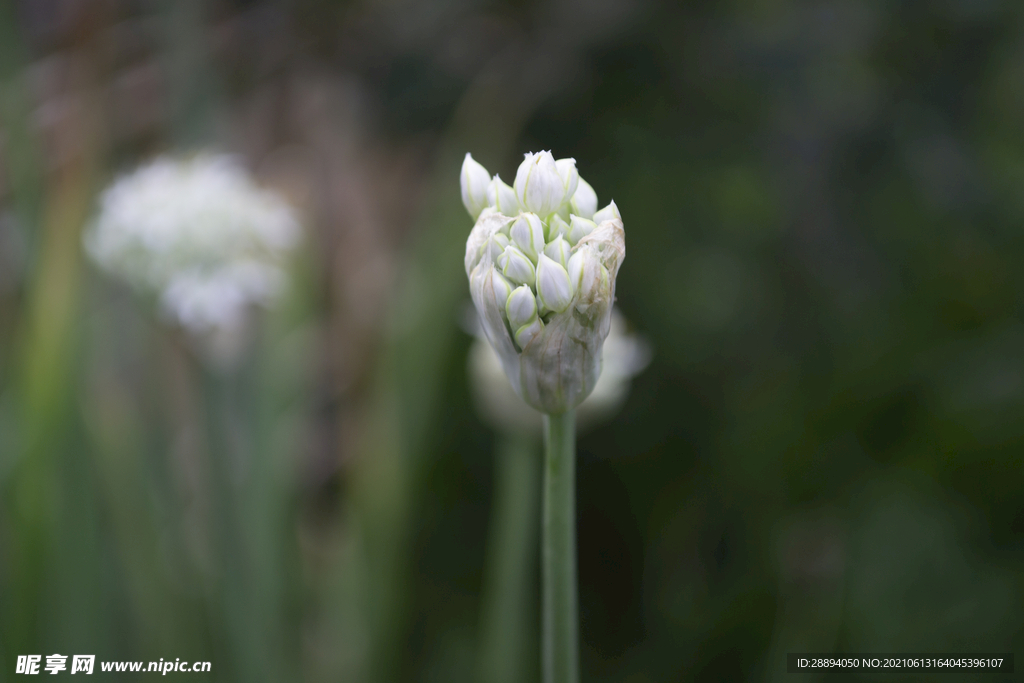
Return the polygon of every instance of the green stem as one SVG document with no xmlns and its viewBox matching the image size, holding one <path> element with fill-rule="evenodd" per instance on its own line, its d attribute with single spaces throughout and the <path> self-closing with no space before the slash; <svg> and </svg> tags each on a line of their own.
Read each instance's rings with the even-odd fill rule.
<svg viewBox="0 0 1024 683">
<path fill-rule="evenodd" d="M 485 683 L 520 683 L 533 677 L 527 675 L 529 633 L 537 631 L 529 622 L 536 617 L 531 596 L 535 583 L 539 487 L 539 453 L 534 439 L 523 435 L 501 435 L 496 446 L 494 496 L 483 597 L 479 670 L 479 680 Z"/>
<path fill-rule="evenodd" d="M 575 515 L 575 415 L 573 410 L 559 415 L 544 416 L 545 448 L 542 572 L 543 584 L 543 637 L 542 650 L 544 683 L 579 683 L 578 611 Z"/>
</svg>

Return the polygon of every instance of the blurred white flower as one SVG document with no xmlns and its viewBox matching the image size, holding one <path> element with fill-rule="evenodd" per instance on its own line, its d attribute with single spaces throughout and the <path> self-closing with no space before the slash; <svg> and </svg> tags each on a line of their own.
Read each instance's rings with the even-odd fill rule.
<svg viewBox="0 0 1024 683">
<path fill-rule="evenodd" d="M 238 160 L 228 155 L 200 154 L 182 158 L 162 157 L 117 180 L 101 195 L 98 215 L 84 236 L 86 251 L 99 266 L 138 289 L 156 295 L 168 317 L 197 335 L 219 334 L 240 329 L 250 305 L 268 305 L 280 294 L 285 282 L 284 261 L 301 236 L 294 212 L 279 196 L 256 186 Z"/>
<path fill-rule="evenodd" d="M 644 339 L 628 331 L 628 325 L 618 310 L 613 308 L 610 332 L 603 346 L 602 371 L 592 392 L 577 408 L 578 429 L 583 431 L 611 418 L 621 408 L 629 391 L 631 379 L 647 366 L 651 357 L 650 347 Z M 482 335 L 478 319 L 474 316 L 476 339 L 470 350 L 468 362 L 475 404 L 482 418 L 498 431 L 540 435 L 542 427 L 542 414 L 528 406 L 517 395 L 505 374 L 499 357 L 491 345 Z"/>
</svg>

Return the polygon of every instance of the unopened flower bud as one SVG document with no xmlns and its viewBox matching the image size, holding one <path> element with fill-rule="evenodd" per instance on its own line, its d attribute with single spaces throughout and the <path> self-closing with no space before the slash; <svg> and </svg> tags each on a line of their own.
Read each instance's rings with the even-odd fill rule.
<svg viewBox="0 0 1024 683">
<path fill-rule="evenodd" d="M 492 267 L 492 283 L 494 304 L 503 312 L 506 312 L 507 303 L 513 291 L 514 287 L 496 268 Z"/>
<path fill-rule="evenodd" d="M 499 175 L 495 175 L 491 181 L 487 188 L 487 206 L 493 206 L 500 213 L 507 216 L 515 216 L 519 213 L 521 209 L 519 201 L 513 188 L 506 184 L 500 179 Z"/>
<path fill-rule="evenodd" d="M 539 258 L 536 283 L 537 295 L 546 309 L 559 313 L 565 310 L 571 302 L 573 297 L 573 289 L 566 269 L 543 253 Z"/>
<path fill-rule="evenodd" d="M 545 247 L 544 225 L 536 214 L 528 212 L 520 214 L 510 228 L 510 236 L 515 245 L 534 262 Z"/>
<path fill-rule="evenodd" d="M 565 192 L 563 201 L 570 200 L 574 195 L 577 189 L 580 178 L 576 166 L 575 158 L 564 158 L 556 161 L 556 167 L 562 180 Z"/>
<path fill-rule="evenodd" d="M 571 200 L 570 204 L 572 213 L 584 218 L 592 219 L 597 209 L 598 201 L 596 193 L 590 185 L 583 178 L 579 178 L 578 186 Z"/>
<path fill-rule="evenodd" d="M 593 217 L 593 221 L 597 224 L 613 219 L 622 220 L 618 209 L 614 201 L 611 201 L 609 205 L 596 212 Z"/>
<path fill-rule="evenodd" d="M 472 158 L 471 154 L 467 153 L 463 163 L 460 177 L 462 201 L 470 215 L 476 220 L 484 208 L 488 205 L 487 196 L 487 190 L 490 183 L 490 176 L 487 170 Z"/>
<path fill-rule="evenodd" d="M 556 262 L 560 264 L 563 268 L 567 268 L 569 257 L 570 259 L 571 246 L 568 242 L 562 235 L 558 235 L 555 239 L 548 244 L 544 249 L 544 254 Z"/>
<path fill-rule="evenodd" d="M 515 193 L 523 209 L 535 213 L 544 218 L 554 212 L 565 199 L 565 184 L 550 152 L 546 151 L 534 154 L 527 154 L 518 169 L 514 184 Z"/>
<path fill-rule="evenodd" d="M 548 242 L 552 241 L 559 236 L 564 236 L 567 240 L 570 229 L 569 223 L 557 214 L 553 214 L 548 222 Z"/>
<path fill-rule="evenodd" d="M 510 243 L 509 237 L 499 232 L 491 237 L 488 242 L 488 247 L 490 254 L 492 260 L 496 261 Z"/>
<path fill-rule="evenodd" d="M 538 310 L 534 294 L 528 285 L 523 285 L 513 290 L 506 303 L 506 314 L 512 329 L 517 330 L 531 322 L 537 315 Z"/>
<path fill-rule="evenodd" d="M 575 246 L 582 238 L 591 233 L 596 226 L 595 222 L 572 214 L 570 218 L 569 232 L 567 238 L 571 245 Z"/>
<path fill-rule="evenodd" d="M 534 283 L 536 275 L 536 270 L 530 259 L 521 251 L 513 245 L 509 245 L 504 251 L 497 261 L 503 275 L 512 282 L 518 285 Z"/>
<path fill-rule="evenodd" d="M 525 349 L 529 343 L 543 331 L 545 326 L 543 322 L 540 318 L 535 316 L 530 322 L 517 330 L 515 334 L 515 342 L 521 350 Z"/>
<path fill-rule="evenodd" d="M 481 213 L 467 241 L 465 263 L 471 294 L 486 336 L 497 353 L 513 388 L 530 406 L 553 416 L 576 407 L 592 390 L 601 372 L 601 351 L 610 326 L 616 276 L 625 254 L 623 225 L 616 210 L 598 225 L 577 213 L 570 216 L 568 225 L 559 213 L 571 204 L 565 194 L 566 186 L 551 155 L 547 152 L 527 155 L 513 185 L 522 208 L 548 224 L 546 244 L 537 239 L 537 227 L 529 216 L 513 219 L 490 209 Z M 507 234 L 511 241 L 495 259 L 493 245 L 502 243 L 497 234 Z M 562 166 L 571 185 L 574 164 Z M 517 287 L 505 297 L 506 283 Z"/>
</svg>

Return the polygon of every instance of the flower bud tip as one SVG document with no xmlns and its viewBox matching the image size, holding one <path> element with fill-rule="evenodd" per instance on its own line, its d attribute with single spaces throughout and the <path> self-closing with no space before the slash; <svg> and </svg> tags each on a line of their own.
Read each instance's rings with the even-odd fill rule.
<svg viewBox="0 0 1024 683">
<path fill-rule="evenodd" d="M 461 192 L 463 204 L 475 221 L 487 205 L 487 190 L 490 183 L 490 175 L 486 169 L 472 158 L 471 154 L 467 153 L 464 159 L 460 176 Z"/>
</svg>

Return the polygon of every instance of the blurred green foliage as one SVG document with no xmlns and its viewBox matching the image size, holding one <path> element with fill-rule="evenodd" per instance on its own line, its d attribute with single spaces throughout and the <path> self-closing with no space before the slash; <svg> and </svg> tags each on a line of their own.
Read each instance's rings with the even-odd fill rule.
<svg viewBox="0 0 1024 683">
<path fill-rule="evenodd" d="M 468 298 L 461 253 L 471 223 L 458 204 L 458 166 L 466 150 L 509 180 L 521 152 L 542 149 L 573 158 L 602 201 L 615 198 L 627 225 L 627 257 L 618 282 L 619 307 L 656 350 L 619 417 L 579 440 L 578 494 L 583 676 L 589 681 L 783 680 L 786 651 L 1014 651 L 1024 636 L 1024 325 L 1024 4 L 994 0 L 659 3 L 638 0 L 414 3 L 255 0 L 176 3 L 2 0 L 0 15 L 0 681 L 12 678 L 17 654 L 95 653 L 98 660 L 210 659 L 215 680 L 472 681 L 476 676 L 495 438 L 475 415 L 464 362 L 471 339 L 458 328 Z M 79 234 L 104 183 L 155 152 L 202 144 L 236 151 L 301 209 L 308 234 L 287 302 L 260 318 L 243 364 L 226 375 L 204 367 L 184 333 L 168 327 L 148 302 L 95 272 L 81 257 Z"/>
</svg>

